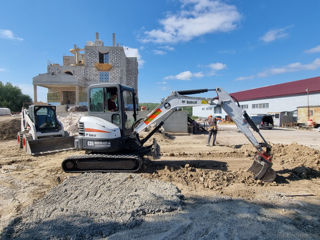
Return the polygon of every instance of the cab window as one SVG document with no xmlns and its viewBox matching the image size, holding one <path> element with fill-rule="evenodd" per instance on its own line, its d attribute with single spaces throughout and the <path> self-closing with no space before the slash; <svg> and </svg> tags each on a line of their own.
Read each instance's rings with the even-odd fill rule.
<svg viewBox="0 0 320 240">
<path fill-rule="evenodd" d="M 35 110 L 36 123 L 37 129 L 41 130 L 42 129 L 54 129 L 58 127 L 58 125 L 56 121 L 56 117 L 55 112 L 52 108 L 48 107 L 36 107 Z"/>
<path fill-rule="evenodd" d="M 124 115 L 125 127 L 126 129 L 130 129 L 135 122 L 134 113 L 134 99 L 133 92 L 125 90 L 126 91 L 123 91 L 124 110 L 125 114 Z"/>
<path fill-rule="evenodd" d="M 103 88 L 94 88 L 90 89 L 90 111 L 95 112 L 103 112 L 104 110 L 104 93 Z"/>
</svg>

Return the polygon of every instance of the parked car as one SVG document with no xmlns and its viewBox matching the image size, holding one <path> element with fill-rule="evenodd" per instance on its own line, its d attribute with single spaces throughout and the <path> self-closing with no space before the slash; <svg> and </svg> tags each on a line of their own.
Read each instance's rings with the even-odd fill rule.
<svg viewBox="0 0 320 240">
<path fill-rule="evenodd" d="M 257 116 L 252 116 L 250 117 L 255 124 L 259 129 L 273 129 L 274 125 L 273 119 L 272 115 L 259 115 Z"/>
</svg>

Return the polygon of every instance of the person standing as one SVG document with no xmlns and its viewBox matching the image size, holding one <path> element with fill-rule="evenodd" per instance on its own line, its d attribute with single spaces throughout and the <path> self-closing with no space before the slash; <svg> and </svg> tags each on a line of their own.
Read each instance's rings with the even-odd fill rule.
<svg viewBox="0 0 320 240">
<path fill-rule="evenodd" d="M 210 141 L 212 136 L 213 138 L 213 142 L 212 146 L 215 146 L 215 143 L 218 129 L 217 128 L 217 122 L 216 118 L 213 118 L 212 115 L 209 115 L 208 118 L 209 131 L 208 140 L 207 146 L 210 146 Z"/>
</svg>

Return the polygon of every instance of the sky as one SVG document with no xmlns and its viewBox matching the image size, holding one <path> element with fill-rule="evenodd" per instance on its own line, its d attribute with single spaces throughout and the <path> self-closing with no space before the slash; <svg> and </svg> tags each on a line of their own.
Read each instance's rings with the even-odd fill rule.
<svg viewBox="0 0 320 240">
<path fill-rule="evenodd" d="M 119 0 L 115 1 L 107 0 L 58 0 L 54 1 L 42 0 L 0 0 L 0 80 L 4 83 L 9 82 L 21 88 L 23 92 L 33 97 L 32 78 L 41 73 L 46 73 L 48 63 L 62 63 L 62 56 L 72 54 L 68 51 L 76 44 L 81 48 L 89 41 L 94 41 L 96 32 L 100 32 L 100 38 L 106 46 L 112 46 L 112 33 L 116 32 L 116 42 L 125 47 L 128 56 L 137 56 L 139 64 L 138 89 L 140 102 L 158 102 L 175 90 L 183 90 L 221 87 L 230 93 L 285 82 L 320 76 L 320 29 L 319 24 L 320 0 L 303 1 L 299 0 L 220 0 Z M 46 101 L 46 89 L 38 87 L 38 100 Z"/>
</svg>

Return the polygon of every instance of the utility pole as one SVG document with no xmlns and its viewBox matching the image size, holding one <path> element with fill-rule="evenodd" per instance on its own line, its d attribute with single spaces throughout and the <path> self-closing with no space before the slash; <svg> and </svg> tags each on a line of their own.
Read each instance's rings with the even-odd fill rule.
<svg viewBox="0 0 320 240">
<path fill-rule="evenodd" d="M 307 95 L 307 109 L 308 113 L 307 114 L 308 118 L 307 121 L 309 121 L 310 117 L 309 101 L 309 89 L 308 88 L 306 89 Z"/>
</svg>

